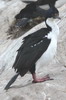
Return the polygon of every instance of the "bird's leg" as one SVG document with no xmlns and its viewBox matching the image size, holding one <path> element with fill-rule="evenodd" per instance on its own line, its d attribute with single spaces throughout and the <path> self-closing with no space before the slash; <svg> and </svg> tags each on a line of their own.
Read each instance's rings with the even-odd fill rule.
<svg viewBox="0 0 66 100">
<path fill-rule="evenodd" d="M 36 77 L 36 73 L 33 73 L 32 75 L 33 79 L 33 83 L 37 83 L 42 82 L 49 80 L 53 80 L 48 76 L 50 75 L 47 75 L 43 78 L 38 78 Z"/>
</svg>

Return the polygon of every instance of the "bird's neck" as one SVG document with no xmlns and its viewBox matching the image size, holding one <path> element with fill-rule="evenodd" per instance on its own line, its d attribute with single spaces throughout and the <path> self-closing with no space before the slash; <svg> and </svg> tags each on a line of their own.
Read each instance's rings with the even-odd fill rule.
<svg viewBox="0 0 66 100">
<path fill-rule="evenodd" d="M 48 18 L 46 21 L 47 28 L 52 29 L 49 31 L 52 31 L 51 34 L 54 35 L 58 36 L 59 34 L 59 28 L 54 19 L 52 18 Z"/>
</svg>

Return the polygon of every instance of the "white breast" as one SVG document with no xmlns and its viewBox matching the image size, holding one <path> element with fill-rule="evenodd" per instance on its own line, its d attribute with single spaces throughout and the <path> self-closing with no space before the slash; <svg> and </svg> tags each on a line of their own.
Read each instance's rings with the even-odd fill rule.
<svg viewBox="0 0 66 100">
<path fill-rule="evenodd" d="M 38 60 L 36 63 L 36 69 L 39 69 L 37 68 L 42 67 L 46 65 L 52 60 L 56 53 L 57 47 L 57 38 L 59 34 L 59 29 L 56 23 L 55 22 L 51 24 L 50 20 L 49 22 L 49 26 L 50 24 L 52 28 L 52 31 L 47 35 L 49 36 L 45 36 L 49 39 L 51 39 L 51 41 L 47 49 L 43 54 Z M 52 24 L 53 24 L 53 25 L 52 26 Z"/>
<path fill-rule="evenodd" d="M 37 68 L 42 67 L 46 65 L 52 60 L 56 53 L 57 45 L 57 40 L 52 39 L 50 44 L 48 48 L 38 60 L 36 63 L 36 68 L 39 69 Z"/>
</svg>

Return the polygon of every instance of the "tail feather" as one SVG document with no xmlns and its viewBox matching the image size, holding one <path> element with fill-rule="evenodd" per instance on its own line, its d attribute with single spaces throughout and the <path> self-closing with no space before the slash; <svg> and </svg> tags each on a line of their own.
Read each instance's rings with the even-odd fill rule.
<svg viewBox="0 0 66 100">
<path fill-rule="evenodd" d="M 11 85 L 13 84 L 17 77 L 18 77 L 19 73 L 15 75 L 14 75 L 8 83 L 4 89 L 7 90 L 8 90 Z"/>
</svg>

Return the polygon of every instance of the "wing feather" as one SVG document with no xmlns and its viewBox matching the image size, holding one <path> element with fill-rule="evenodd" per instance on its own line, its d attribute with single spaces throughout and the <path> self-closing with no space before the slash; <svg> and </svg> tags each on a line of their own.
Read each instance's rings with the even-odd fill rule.
<svg viewBox="0 0 66 100">
<path fill-rule="evenodd" d="M 51 40 L 44 36 L 48 34 L 47 33 L 46 29 L 41 29 L 41 32 L 40 30 L 32 34 L 27 36 L 27 37 L 24 38 L 24 42 L 22 46 L 19 48 L 15 63 L 14 63 L 13 67 L 16 68 L 14 69 L 18 71 L 16 72 L 19 72 L 22 77 L 27 71 L 29 71 L 31 69 L 32 65 L 34 65 L 36 62 L 46 50 L 47 49 L 49 45 Z"/>
</svg>

